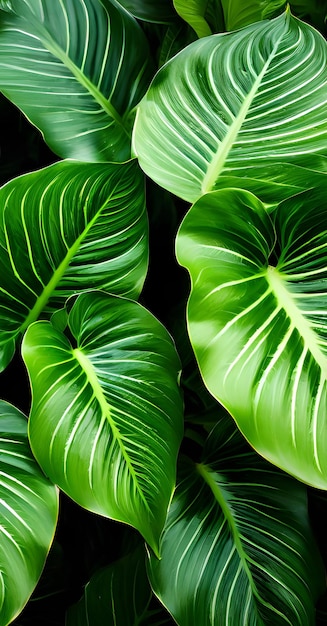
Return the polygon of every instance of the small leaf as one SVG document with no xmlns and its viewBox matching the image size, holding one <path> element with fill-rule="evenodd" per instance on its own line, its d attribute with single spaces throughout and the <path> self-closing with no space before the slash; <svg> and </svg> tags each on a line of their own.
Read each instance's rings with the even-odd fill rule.
<svg viewBox="0 0 327 626">
<path fill-rule="evenodd" d="M 305 482 L 318 488 L 327 489 L 326 403 L 327 399 L 326 253 L 327 249 L 325 187 L 297 195 L 281 203 L 269 218 L 260 200 L 248 192 L 228 189 L 205 195 L 195 204 L 184 219 L 177 238 L 178 261 L 189 270 L 192 280 L 192 290 L 188 306 L 189 333 L 204 381 L 210 391 L 231 413 L 244 435 L 257 451 L 273 463 Z"/>
<path fill-rule="evenodd" d="M 146 174 L 161 186 L 188 201 L 193 202 L 206 192 L 216 189 L 221 176 L 243 176 L 245 189 L 248 171 L 251 167 L 251 178 L 262 177 L 264 164 L 266 171 L 265 180 L 269 180 L 269 166 L 281 162 L 291 165 L 298 164 L 310 168 L 311 155 L 316 153 L 327 156 L 327 125 L 325 105 L 327 97 L 327 43 L 318 32 L 308 25 L 292 17 L 288 11 L 276 19 L 262 21 L 235 32 L 213 35 L 192 43 L 158 71 L 147 93 L 139 104 L 133 133 L 133 150 Z"/>
<path fill-rule="evenodd" d="M 27 420 L 19 410 L 5 402 L 0 400 L 0 573 L 0 626 L 6 626 L 20 613 L 33 591 L 41 574 L 55 531 L 58 512 L 58 494 L 56 488 L 44 476 L 32 455 L 27 438 Z"/>
<path fill-rule="evenodd" d="M 151 554 L 149 566 L 150 580 L 155 593 L 172 614 L 179 626 L 238 626 L 242 625 L 261 626 L 272 624 L 276 626 L 314 626 L 315 602 L 324 589 L 324 570 L 308 522 L 306 491 L 305 487 L 265 462 L 247 445 L 231 420 L 224 415 L 208 438 L 201 461 L 198 465 L 185 458 L 181 461 L 177 488 L 162 537 L 161 561 Z"/>
<path fill-rule="evenodd" d="M 121 5 L 135 17 L 138 19 L 159 24 L 172 23 L 176 20 L 176 13 L 174 10 L 171 0 L 156 0 L 156 3 L 151 0 L 118 0 L 119 4 Z"/>
<path fill-rule="evenodd" d="M 93 164 L 64 161 L 36 172 L 22 176 L 11 181 L 0 190 L 0 260 L 2 269 L 0 277 L 0 369 L 4 369 L 12 357 L 16 340 L 24 330 L 46 310 L 51 312 L 62 307 L 69 296 L 95 287 L 121 295 L 137 297 L 141 291 L 147 270 L 148 252 L 147 218 L 145 208 L 143 176 L 135 161 L 124 164 Z"/>
<path fill-rule="evenodd" d="M 136 626 L 144 623 L 143 618 L 147 611 L 152 596 L 152 592 L 147 579 L 145 564 L 145 551 L 143 545 L 133 552 L 110 565 L 97 571 L 86 586 L 83 597 L 78 603 L 69 609 L 66 619 L 66 626 L 105 626 L 115 626 L 120 625 Z"/>
<path fill-rule="evenodd" d="M 28 369 L 32 388 L 33 400 L 29 424 L 29 433 L 32 449 L 40 465 L 56 484 L 80 505 L 92 511 L 129 524 L 139 530 L 157 554 L 158 543 L 175 483 L 176 459 L 182 435 L 182 405 L 178 382 L 180 363 L 171 339 L 164 327 L 147 311 L 137 303 L 98 292 L 80 295 L 70 313 L 68 322 L 72 336 L 76 339 L 77 347 L 73 348 L 66 337 L 47 322 L 37 322 L 29 327 L 23 341 L 23 357 Z"/>
</svg>

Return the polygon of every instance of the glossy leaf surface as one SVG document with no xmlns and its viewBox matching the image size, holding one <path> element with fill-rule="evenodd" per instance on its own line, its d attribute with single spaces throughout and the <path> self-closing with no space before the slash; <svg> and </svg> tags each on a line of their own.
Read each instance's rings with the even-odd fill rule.
<svg viewBox="0 0 327 626">
<path fill-rule="evenodd" d="M 160 561 L 151 555 L 149 570 L 150 580 L 155 592 L 172 614 L 179 626 L 238 626 L 242 625 L 261 626 L 272 624 L 276 626 L 314 626 L 315 603 L 324 586 L 323 568 L 309 527 L 305 487 L 264 461 L 247 445 L 231 420 L 224 416 L 207 440 L 201 461 L 197 464 L 187 459 L 182 459 L 177 487 L 162 537 L 162 557 Z"/>
<path fill-rule="evenodd" d="M 27 438 L 27 419 L 19 410 L 4 401 L 0 401 L 0 626 L 6 626 L 19 614 L 32 593 L 40 576 L 53 539 L 57 521 L 58 509 L 58 490 L 46 479 L 32 455 Z"/>
<path fill-rule="evenodd" d="M 172 0 L 156 0 L 156 3 L 151 0 L 118 0 L 119 4 L 123 6 L 127 10 L 135 17 L 144 21 L 163 24 L 164 23 L 172 23 L 176 18 L 176 13 L 174 9 Z"/>
<path fill-rule="evenodd" d="M 134 18 L 121 8 L 118 3 L 107 0 L 60 0 L 49 2 L 45 0 L 10 0 L 11 11 L 0 11 L 0 90 L 21 109 L 33 124 L 39 128 L 51 149 L 61 157 L 70 157 L 85 161 L 124 161 L 130 157 L 130 135 L 132 121 L 128 119 L 128 114 L 144 94 L 152 75 L 146 38 Z"/>
<path fill-rule="evenodd" d="M 207 5 L 208 4 L 207 0 L 193 0 L 189 1 L 183 0 L 174 0 L 174 5 L 177 12 L 195 31 L 199 38 L 213 34 L 212 33 L 211 29 L 205 17 Z"/>
<path fill-rule="evenodd" d="M 3 370 L 12 356 L 16 338 L 46 309 L 50 311 L 62 306 L 68 296 L 94 287 L 122 295 L 138 297 L 147 271 L 148 249 L 147 220 L 144 203 L 144 178 L 135 162 L 123 164 L 93 164 L 66 161 L 15 179 L 0 189 L 0 259 L 2 270 L 0 276 L 0 365 Z"/>
<path fill-rule="evenodd" d="M 327 125 L 325 105 L 327 97 L 327 44 L 320 34 L 308 25 L 292 17 L 288 12 L 270 21 L 266 20 L 232 33 L 219 34 L 193 42 L 159 71 L 138 108 L 133 137 L 133 150 L 145 172 L 160 185 L 188 201 L 193 202 L 204 193 L 215 189 L 220 176 L 242 175 L 246 186 L 247 167 L 251 167 L 251 176 L 255 178 L 256 167 L 266 166 L 269 181 L 269 165 L 282 162 L 310 167 L 310 155 L 316 152 L 326 156 Z"/>
<path fill-rule="evenodd" d="M 33 400 L 29 424 L 29 432 L 32 449 L 42 468 L 68 495 L 85 508 L 133 526 L 139 530 L 157 553 L 158 542 L 174 487 L 176 458 L 182 435 L 182 402 L 177 382 L 180 363 L 171 339 L 164 327 L 147 311 L 137 303 L 98 292 L 80 295 L 69 316 L 69 327 L 78 347 L 73 348 L 68 339 L 48 322 L 37 322 L 29 327 L 23 340 L 23 355 L 31 380 Z"/>
<path fill-rule="evenodd" d="M 178 235 L 177 250 L 180 263 L 188 268 L 192 278 L 192 290 L 188 307 L 188 320 L 190 337 L 205 383 L 210 391 L 232 414 L 242 432 L 258 452 L 299 479 L 319 488 L 327 489 L 326 404 L 327 400 L 326 253 L 327 248 L 325 187 L 316 190 L 304 192 L 282 203 L 269 218 L 258 198 L 241 190 L 223 190 L 206 195 L 196 203 L 185 218 Z"/>
</svg>

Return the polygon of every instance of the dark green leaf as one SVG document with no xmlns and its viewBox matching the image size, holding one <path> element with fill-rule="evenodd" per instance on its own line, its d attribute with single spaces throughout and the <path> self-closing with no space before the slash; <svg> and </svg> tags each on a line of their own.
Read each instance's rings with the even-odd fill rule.
<svg viewBox="0 0 327 626">
<path fill-rule="evenodd" d="M 146 275 L 148 255 L 147 220 L 144 202 L 144 178 L 135 162 L 123 164 L 91 164 L 66 161 L 21 177 L 10 182 L 0 190 L 0 259 L 2 270 L 0 277 L 0 365 L 3 370 L 12 357 L 16 340 L 20 333 L 46 309 L 50 311 L 62 306 L 68 296 L 95 287 L 111 292 L 138 298 Z"/>
<path fill-rule="evenodd" d="M 21 109 L 33 124 L 39 128 L 51 149 L 58 155 L 88 161 L 124 161 L 130 157 L 130 139 L 132 120 L 128 119 L 130 112 L 143 95 L 152 76 L 152 69 L 146 38 L 136 21 L 113 0 L 11 0 L 11 12 L 0 11 L 0 90 Z"/>
<path fill-rule="evenodd" d="M 162 558 L 150 557 L 149 574 L 154 591 L 172 614 L 179 626 L 239 626 L 244 624 L 254 626 L 314 626 L 315 601 L 324 588 L 324 572 L 308 522 L 306 492 L 305 487 L 265 462 L 246 444 L 230 418 L 223 417 L 208 438 L 201 463 L 197 464 L 185 459 L 181 462 L 178 487 L 173 500 L 162 537 Z"/>
</svg>

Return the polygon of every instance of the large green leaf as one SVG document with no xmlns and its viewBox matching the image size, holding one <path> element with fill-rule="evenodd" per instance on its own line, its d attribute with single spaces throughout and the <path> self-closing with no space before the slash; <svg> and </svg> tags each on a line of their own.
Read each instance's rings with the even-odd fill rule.
<svg viewBox="0 0 327 626">
<path fill-rule="evenodd" d="M 188 309 L 189 334 L 205 383 L 213 395 L 230 411 L 244 435 L 262 455 L 300 479 L 316 487 L 327 489 L 327 430 L 326 411 L 327 389 L 327 330 L 326 321 L 327 299 L 327 245 L 325 187 L 303 193 L 283 202 L 270 218 L 257 198 L 248 192 L 228 189 L 205 195 L 193 206 L 182 224 L 177 241 L 177 250 L 180 263 L 188 268 L 192 278 L 192 289 Z"/>
<path fill-rule="evenodd" d="M 144 187 L 143 176 L 135 161 L 124 164 L 93 164 L 66 161 L 11 181 L 0 190 L 0 259 L 2 270 L 0 276 L 0 368 L 4 369 L 12 356 L 16 339 L 45 309 L 50 310 L 63 305 L 68 295 L 92 288 L 100 288 L 113 293 L 135 297 L 139 295 L 146 275 L 148 255 L 147 220 L 144 203 Z"/>
<path fill-rule="evenodd" d="M 133 149 L 146 173 L 164 188 L 189 201 L 193 202 L 204 193 L 215 189 L 220 175 L 242 175 L 246 186 L 247 167 L 251 167 L 251 176 L 255 178 L 256 167 L 266 166 L 266 179 L 269 180 L 269 166 L 280 162 L 310 166 L 311 153 L 327 154 L 327 125 L 326 110 L 327 88 L 327 43 L 317 31 L 293 17 L 287 12 L 271 21 L 266 20 L 232 33 L 217 34 L 192 43 L 160 70 L 138 108 L 133 137 Z"/>
<path fill-rule="evenodd" d="M 114 0 L 12 0 L 0 4 L 3 8 L 10 5 L 11 11 L 0 11 L 0 90 L 21 109 L 34 125 L 41 130 L 46 141 L 53 151 L 62 157 L 70 157 L 86 161 L 126 160 L 130 155 L 130 143 L 131 123 L 129 113 L 144 94 L 152 74 L 146 38 L 136 21 Z"/>
<path fill-rule="evenodd" d="M 58 491 L 44 476 L 32 455 L 27 438 L 27 419 L 18 409 L 0 400 L 0 626 L 7 626 L 21 611 L 35 587 L 41 574 L 55 531 L 58 512 Z"/>
<path fill-rule="evenodd" d="M 182 434 L 182 402 L 177 382 L 180 363 L 171 339 L 164 327 L 146 310 L 137 303 L 95 291 L 80 295 L 69 316 L 69 327 L 78 347 L 73 347 L 65 336 L 48 322 L 36 322 L 29 327 L 23 341 L 23 356 L 30 375 L 33 399 L 29 425 L 29 432 L 32 449 L 44 472 L 71 497 L 85 508 L 131 525 L 138 529 L 157 553 L 158 542 L 175 483 L 176 458 Z"/>
<path fill-rule="evenodd" d="M 314 626 L 315 602 L 324 589 L 324 571 L 308 522 L 306 495 L 305 487 L 265 462 L 247 446 L 231 420 L 224 416 L 209 437 L 200 464 L 184 458 L 180 466 L 178 486 L 171 506 L 162 538 L 162 559 L 150 558 L 149 574 L 153 589 L 172 614 L 179 626 L 238 626 L 242 625 L 261 626 Z"/>
</svg>

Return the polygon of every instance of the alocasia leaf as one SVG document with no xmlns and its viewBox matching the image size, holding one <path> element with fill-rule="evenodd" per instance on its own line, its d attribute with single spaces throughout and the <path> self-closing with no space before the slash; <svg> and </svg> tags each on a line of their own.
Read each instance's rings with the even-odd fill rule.
<svg viewBox="0 0 327 626">
<path fill-rule="evenodd" d="M 4 401 L 0 401 L 0 626 L 6 626 L 20 613 L 33 591 L 42 572 L 47 555 L 51 545 L 56 527 L 58 511 L 58 490 L 44 475 L 32 455 L 27 436 L 27 419 L 19 410 Z"/>
<path fill-rule="evenodd" d="M 327 43 L 315 29 L 293 17 L 287 11 L 277 18 L 256 23 L 234 32 L 214 35 L 192 43 L 169 62 L 159 71 L 138 108 L 133 137 L 133 150 L 145 172 L 160 185 L 188 201 L 193 202 L 203 194 L 216 188 L 221 176 L 242 176 L 245 188 L 249 168 L 253 179 L 263 174 L 262 165 L 266 168 L 265 180 L 269 180 L 270 166 L 280 163 L 310 167 L 311 154 L 327 155 L 327 123 L 326 110 L 327 88 Z"/>
<path fill-rule="evenodd" d="M 137 297 L 141 291 L 147 270 L 148 252 L 147 218 L 145 209 L 143 176 L 135 161 L 124 164 L 95 164 L 64 161 L 47 168 L 16 178 L 0 189 L 0 261 L 2 270 L 0 274 L 0 369 L 4 369 L 12 357 L 16 340 L 32 321 L 36 320 L 44 310 L 51 311 L 63 306 L 67 297 L 74 293 L 96 288 L 121 295 Z"/>
<path fill-rule="evenodd" d="M 238 626 L 242 625 L 263 626 L 270 624 L 277 626 L 315 626 L 315 603 L 325 587 L 323 566 L 308 521 L 306 490 L 304 486 L 264 461 L 248 446 L 231 420 L 224 416 L 209 436 L 199 464 L 183 457 L 180 464 L 177 487 L 162 536 L 161 559 L 150 555 L 149 576 L 154 591 L 173 616 L 179 626 Z"/>
<path fill-rule="evenodd" d="M 244 191 L 227 189 L 204 195 L 191 209 L 182 223 L 177 240 L 178 261 L 190 270 L 192 289 L 188 307 L 188 322 L 190 338 L 206 385 L 213 395 L 230 411 L 242 432 L 259 453 L 294 476 L 318 488 L 327 489 L 327 442 L 326 435 L 327 367 L 327 288 L 326 252 L 327 246 L 325 187 L 299 194 L 285 201 L 269 216 L 260 201 L 253 195 Z"/>
<path fill-rule="evenodd" d="M 25 335 L 22 348 L 31 381 L 33 400 L 29 423 L 29 434 L 33 452 L 46 474 L 80 505 L 95 512 L 129 524 L 138 529 L 157 554 L 159 539 L 175 484 L 176 459 L 182 435 L 183 421 L 182 402 L 178 382 L 180 363 L 172 341 L 164 327 L 146 310 L 136 302 L 94 291 L 79 296 L 69 315 L 69 328 L 74 344 L 48 322 L 36 322 L 29 327 Z"/>
<path fill-rule="evenodd" d="M 146 37 L 133 17 L 120 7 L 115 0 L 13 0 L 0 4 L 4 10 L 0 11 L 0 90 L 21 109 L 33 124 L 39 128 L 51 149 L 60 156 L 74 158 L 85 161 L 123 161 L 129 158 L 132 120 L 129 115 L 144 93 L 152 76 L 152 66 Z"/>
</svg>

